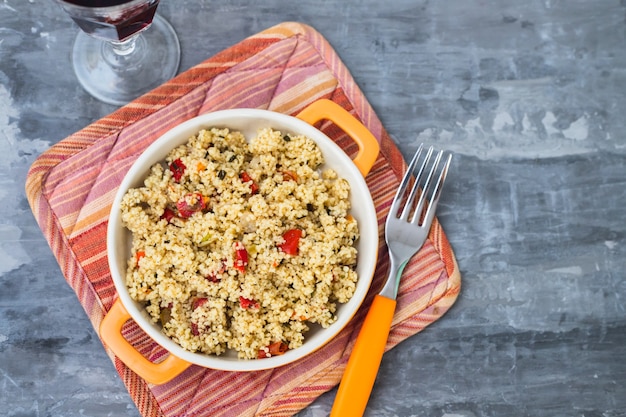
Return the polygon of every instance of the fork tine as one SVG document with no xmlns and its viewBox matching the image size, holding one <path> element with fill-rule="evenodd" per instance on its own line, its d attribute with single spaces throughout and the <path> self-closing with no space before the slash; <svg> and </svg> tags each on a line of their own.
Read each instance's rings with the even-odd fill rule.
<svg viewBox="0 0 626 417">
<path fill-rule="evenodd" d="M 450 154 L 447 158 L 441 169 L 440 173 L 431 195 L 428 205 L 423 224 L 426 225 L 430 225 L 432 221 L 435 214 L 436 208 L 438 203 L 442 188 L 446 178 L 449 166 L 451 162 L 452 155 Z M 436 166 L 439 162 L 440 158 L 444 151 L 440 151 L 439 156 L 437 163 L 433 168 L 431 174 L 435 172 Z"/>
<path fill-rule="evenodd" d="M 422 152 L 423 148 L 423 144 L 420 144 L 410 163 L 398 189 L 392 203 L 390 210 L 390 216 L 397 219 L 401 202 L 402 204 L 402 197 L 406 191 L 407 186 L 410 180 L 412 171 L 413 171 L 418 160 Z"/>
<path fill-rule="evenodd" d="M 420 214 L 423 210 L 424 203 L 427 187 L 432 175 L 432 167 L 424 186 L 423 185 L 421 193 L 420 191 L 420 184 L 422 184 L 422 177 L 433 153 L 433 147 L 431 146 L 428 151 L 417 174 L 415 176 L 414 183 L 408 198 L 402 214 L 401 219 L 407 221 L 411 212 L 413 212 L 411 223 L 417 224 Z M 419 193 L 419 196 L 417 205 L 414 204 L 415 198 Z"/>
<path fill-rule="evenodd" d="M 430 166 L 426 179 L 422 184 L 421 181 L 416 181 L 414 187 L 415 193 L 419 192 L 420 184 L 421 183 L 421 193 L 420 191 L 418 202 L 415 206 L 415 208 L 411 223 L 415 225 L 419 225 L 419 222 L 422 218 L 428 197 L 431 193 L 431 187 L 434 174 L 441 159 L 443 151 L 439 151 L 436 155 L 434 162 Z M 430 161 L 429 157 L 428 160 L 424 161 L 424 166 L 425 168 Z M 420 172 L 420 177 L 424 172 Z M 431 151 L 428 156 L 432 155 Z"/>
</svg>

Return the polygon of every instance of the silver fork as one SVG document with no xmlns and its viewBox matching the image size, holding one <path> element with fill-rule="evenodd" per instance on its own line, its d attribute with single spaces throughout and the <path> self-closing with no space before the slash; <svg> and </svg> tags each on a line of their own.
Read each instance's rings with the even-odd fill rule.
<svg viewBox="0 0 626 417">
<path fill-rule="evenodd" d="M 382 290 L 375 297 L 358 336 L 342 378 L 330 415 L 334 417 L 362 416 L 367 404 L 378 371 L 389 333 L 396 305 L 396 299 L 402 273 L 406 265 L 422 246 L 428 235 L 451 160 L 450 154 L 441 162 L 444 154 L 442 150 L 435 153 L 432 146 L 425 153 L 421 144 L 410 163 L 392 203 L 385 225 L 385 239 L 389 250 L 390 262 L 390 269 L 387 280 Z M 412 172 L 419 166 L 417 173 Z"/>
</svg>

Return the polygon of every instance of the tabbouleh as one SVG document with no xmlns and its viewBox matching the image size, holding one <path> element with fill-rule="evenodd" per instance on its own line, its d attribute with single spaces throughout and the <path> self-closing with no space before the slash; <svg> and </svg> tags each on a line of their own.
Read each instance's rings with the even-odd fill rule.
<svg viewBox="0 0 626 417">
<path fill-rule="evenodd" d="M 165 162 L 153 165 L 143 186 L 128 190 L 122 201 L 122 222 L 133 234 L 133 253 L 128 262 L 126 282 L 131 298 L 144 304 L 153 321 L 161 323 L 164 333 L 187 350 L 220 355 L 232 348 L 244 359 L 265 358 L 301 346 L 311 322 L 327 327 L 334 322 L 337 303 L 345 303 L 353 296 L 357 282 L 355 241 L 358 237 L 357 221 L 350 215 L 350 184 L 330 169 L 319 170 L 324 158 L 316 143 L 305 136 L 284 134 L 277 130 L 263 129 L 249 143 L 240 132 L 213 128 L 202 131 L 168 153 Z"/>
</svg>

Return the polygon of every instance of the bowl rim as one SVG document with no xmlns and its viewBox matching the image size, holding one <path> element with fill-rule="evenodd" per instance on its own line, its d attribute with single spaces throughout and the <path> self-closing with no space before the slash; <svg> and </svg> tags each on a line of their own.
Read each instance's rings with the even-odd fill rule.
<svg viewBox="0 0 626 417">
<path fill-rule="evenodd" d="M 253 371 L 275 368 L 302 359 L 325 345 L 337 336 L 353 318 L 368 293 L 375 271 L 379 241 L 377 214 L 369 189 L 364 178 L 350 157 L 331 139 L 319 129 L 296 117 L 268 110 L 246 108 L 221 110 L 203 114 L 184 121 L 161 135 L 140 154 L 126 173 L 117 190 L 112 204 L 107 229 L 107 245 L 108 265 L 119 298 L 131 317 L 147 335 L 170 353 L 188 362 L 208 368 L 230 371 Z M 360 219 L 358 219 L 360 236 L 357 242 L 359 249 L 357 268 L 359 272 L 357 287 L 353 296 L 347 303 L 338 305 L 338 309 L 347 310 L 342 314 L 337 314 L 337 320 L 327 328 L 321 330 L 326 336 L 307 344 L 306 338 L 302 346 L 280 355 L 260 360 L 230 359 L 224 356 L 186 350 L 160 331 L 157 325 L 151 322 L 144 308 L 130 297 L 125 284 L 125 275 L 128 255 L 121 257 L 118 239 L 125 234 L 128 240 L 130 233 L 121 223 L 119 206 L 122 198 L 128 189 L 142 184 L 149 171 L 149 167 L 162 160 L 174 147 L 187 142 L 190 136 L 205 128 L 214 127 L 229 127 L 231 119 L 248 121 L 258 129 L 258 123 L 276 129 L 300 133 L 314 140 L 322 151 L 326 162 L 332 154 L 333 163 L 331 167 L 336 170 L 340 167 L 341 177 L 350 181 L 352 202 L 358 196 Z M 351 214 L 356 209 L 352 203 Z M 232 130 L 243 130 L 233 126 Z M 120 265 L 124 266 L 120 273 Z M 349 178 L 344 174 L 349 172 Z M 249 134 L 245 139 L 250 140 Z"/>
</svg>

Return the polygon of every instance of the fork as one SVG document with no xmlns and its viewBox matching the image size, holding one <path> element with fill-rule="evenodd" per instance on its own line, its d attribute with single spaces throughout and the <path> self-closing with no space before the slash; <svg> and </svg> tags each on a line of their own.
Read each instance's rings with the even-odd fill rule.
<svg viewBox="0 0 626 417">
<path fill-rule="evenodd" d="M 396 305 L 396 299 L 402 273 L 406 265 L 422 246 L 428 235 L 451 160 L 452 155 L 448 155 L 442 162 L 444 151 L 434 152 L 433 146 L 429 148 L 423 158 L 424 148 L 422 143 L 413 157 L 410 163 L 393 200 L 385 225 L 385 240 L 388 247 L 390 259 L 390 268 L 387 280 L 381 291 L 375 296 L 358 336 L 339 386 L 330 416 L 335 417 L 362 416 L 367 404 L 382 358 L 391 326 Z M 418 164 L 420 168 L 412 175 Z"/>
</svg>

